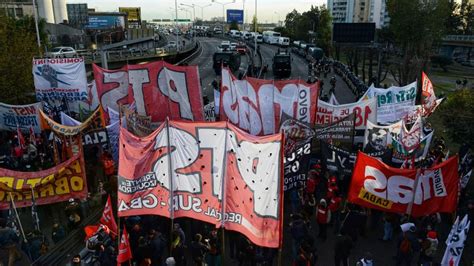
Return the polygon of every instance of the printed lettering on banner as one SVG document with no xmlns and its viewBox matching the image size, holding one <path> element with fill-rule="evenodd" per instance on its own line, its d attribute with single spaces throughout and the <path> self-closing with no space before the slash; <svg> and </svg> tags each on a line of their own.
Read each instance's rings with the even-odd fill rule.
<svg viewBox="0 0 474 266">
<path fill-rule="evenodd" d="M 381 126 L 371 123 L 373 122 L 368 121 L 367 126 L 364 137 L 364 151 L 367 152 L 381 151 L 387 149 L 392 143 L 392 138 L 398 139 L 403 126 L 403 122 L 401 121 L 385 126 Z"/>
<path fill-rule="evenodd" d="M 190 217 L 243 233 L 253 242 L 260 246 L 275 247 L 280 246 L 281 228 L 281 190 L 282 138 L 281 134 L 262 137 L 252 136 L 225 122 L 204 123 L 171 121 L 168 128 L 165 122 L 158 129 L 148 136 L 141 138 L 134 136 L 124 129 L 120 131 L 118 187 L 118 212 L 121 217 L 126 216 L 152 214 L 168 217 Z"/>
<path fill-rule="evenodd" d="M 84 58 L 55 58 L 33 59 L 33 75 L 37 101 L 43 101 L 66 100 L 70 102 L 87 102 L 89 97 L 87 87 L 88 87 L 84 60 Z"/>
<path fill-rule="evenodd" d="M 37 103 L 26 105 L 11 105 L 3 103 L 0 103 L 0 129 L 5 130 L 16 131 L 18 128 L 24 132 L 27 131 L 28 133 L 31 127 L 35 133 L 41 133 L 41 124 L 40 120 L 39 111 L 41 107 L 41 103 Z"/>
<path fill-rule="evenodd" d="M 313 124 L 315 119 L 314 115 L 317 106 L 318 84 L 307 84 L 300 80 L 278 81 L 248 78 L 241 80 L 235 78 L 228 69 L 222 69 L 222 75 L 220 113 L 220 120 L 228 120 L 233 124 L 253 135 L 264 135 L 273 134 L 279 131 L 283 113 L 300 121 Z"/>
<path fill-rule="evenodd" d="M 455 221 L 450 232 L 446 241 L 446 247 L 444 255 L 441 262 L 441 265 L 459 265 L 461 259 L 465 244 L 466 239 L 467 239 L 470 227 L 470 222 L 468 215 L 465 215 L 463 219 L 460 221 L 458 216 Z"/>
<path fill-rule="evenodd" d="M 354 113 L 354 126 L 356 131 L 355 135 L 354 142 L 358 142 L 363 143 L 363 137 L 368 120 L 374 123 L 377 119 L 376 102 L 376 98 L 371 98 L 373 99 L 364 100 L 353 103 L 340 105 L 332 105 L 320 100 L 318 101 L 318 105 L 316 117 L 316 125 L 329 125 L 345 118 L 352 113 Z"/>
<path fill-rule="evenodd" d="M 97 89 L 99 98 L 104 107 L 110 107 L 115 110 L 119 110 L 119 105 L 124 105 L 135 102 L 138 114 L 144 116 L 150 116 L 153 122 L 163 122 L 167 118 L 194 121 L 200 121 L 204 120 L 202 99 L 198 70 L 196 66 L 175 66 L 162 61 L 157 61 L 152 63 L 133 65 L 128 65 L 118 70 L 105 70 L 95 65 L 93 66 Z"/>
<path fill-rule="evenodd" d="M 204 106 L 204 111 L 205 121 L 212 122 L 216 121 L 215 108 L 214 102 L 210 102 L 210 103 Z"/>
<path fill-rule="evenodd" d="M 458 174 L 456 170 L 458 165 L 457 157 L 452 157 L 433 168 L 420 171 L 417 177 L 417 169 L 402 169 L 389 167 L 382 162 L 363 153 L 359 152 L 355 167 L 353 172 L 348 199 L 351 202 L 366 207 L 373 208 L 385 211 L 399 213 L 406 213 L 409 206 L 413 200 L 412 215 L 416 217 L 427 215 L 438 212 L 452 212 L 456 209 L 459 180 Z"/>
<path fill-rule="evenodd" d="M 0 210 L 4 210 L 10 208 L 10 195 L 12 196 L 17 207 L 27 207 L 32 205 L 32 187 L 35 194 L 36 205 L 41 205 L 55 203 L 69 200 L 71 198 L 75 198 L 82 199 L 87 197 L 87 186 L 84 168 L 84 163 L 82 153 L 79 153 L 70 159 L 50 169 L 34 172 L 19 172 L 6 169 L 0 168 Z"/>
<path fill-rule="evenodd" d="M 377 98 L 377 118 L 376 122 L 383 124 L 388 124 L 396 122 L 408 114 L 415 104 L 416 97 L 417 91 L 416 89 L 417 85 L 416 81 L 403 87 L 392 86 L 387 89 L 377 88 L 371 85 L 365 95 L 366 97 L 371 98 Z"/>
</svg>

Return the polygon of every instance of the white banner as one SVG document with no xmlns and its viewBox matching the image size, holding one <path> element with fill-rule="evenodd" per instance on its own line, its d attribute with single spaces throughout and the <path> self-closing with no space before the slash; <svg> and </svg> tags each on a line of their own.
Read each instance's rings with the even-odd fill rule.
<svg viewBox="0 0 474 266">
<path fill-rule="evenodd" d="M 337 99 L 333 93 L 331 93 L 331 95 L 329 99 L 328 103 L 334 105 L 340 105 L 340 104 Z"/>
<path fill-rule="evenodd" d="M 458 266 L 460 262 L 462 254 L 464 247 L 464 243 L 467 237 L 469 230 L 470 222 L 466 214 L 463 219 L 459 223 L 459 218 L 458 216 L 454 224 L 446 241 L 446 249 L 442 260 L 441 265 Z"/>
<path fill-rule="evenodd" d="M 39 109 L 41 108 L 41 104 L 37 103 L 26 105 L 11 105 L 3 103 L 0 103 L 0 129 L 5 130 L 16 131 L 18 126 L 22 132 L 29 132 L 31 126 L 36 134 L 41 132 L 41 127 L 39 113 Z"/>
<path fill-rule="evenodd" d="M 377 122 L 381 124 L 386 124 L 393 123 L 398 121 L 407 115 L 412 109 L 415 104 L 416 97 L 417 91 L 417 83 L 416 81 L 403 87 L 399 87 L 393 86 L 387 89 L 379 88 L 375 88 L 372 84 L 369 88 L 366 93 L 363 97 L 373 98 L 377 98 Z"/>
<path fill-rule="evenodd" d="M 467 185 L 470 179 L 470 177 L 472 173 L 472 169 L 464 175 L 462 177 L 460 183 L 461 181 L 461 188 L 464 189 Z"/>
<path fill-rule="evenodd" d="M 49 59 L 33 59 L 33 69 L 34 83 L 36 91 L 36 97 L 38 101 L 46 101 L 63 100 L 65 99 L 70 102 L 88 101 L 88 87 L 84 62 L 84 58 L 51 58 Z"/>
<path fill-rule="evenodd" d="M 410 152 L 416 148 L 424 137 L 423 132 L 423 122 L 421 116 L 419 116 L 413 124 L 409 131 L 406 127 L 406 123 L 403 123 L 403 129 L 401 130 L 399 138 L 400 142 L 408 152 Z"/>
<path fill-rule="evenodd" d="M 392 137 L 398 140 L 398 138 L 403 126 L 403 122 L 401 121 L 385 126 L 381 126 L 371 123 L 373 122 L 368 121 L 364 137 L 364 152 L 376 152 L 385 150 L 392 142 Z"/>
<path fill-rule="evenodd" d="M 211 102 L 203 107 L 204 111 L 205 121 L 212 122 L 216 121 L 215 109 L 215 105 L 214 102 Z"/>
<path fill-rule="evenodd" d="M 347 104 L 339 105 L 332 105 L 323 101 L 318 100 L 318 106 L 316 116 L 316 125 L 328 125 L 338 121 L 346 117 L 354 112 L 355 120 L 354 124 L 356 132 L 354 142 L 359 143 L 364 143 L 363 137 L 368 121 L 375 123 L 377 119 L 376 102 L 376 98 L 371 99 L 365 100 Z"/>
</svg>

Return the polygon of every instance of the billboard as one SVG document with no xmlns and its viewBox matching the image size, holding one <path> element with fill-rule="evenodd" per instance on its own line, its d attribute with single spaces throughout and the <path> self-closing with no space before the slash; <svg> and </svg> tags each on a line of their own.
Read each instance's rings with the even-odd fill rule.
<svg viewBox="0 0 474 266">
<path fill-rule="evenodd" d="M 110 15 L 103 16 L 101 15 L 89 15 L 88 19 L 88 23 L 85 28 L 92 29 L 104 29 L 121 27 L 124 28 L 125 26 L 125 20 L 123 15 L 116 16 Z"/>
<path fill-rule="evenodd" d="M 243 10 L 231 9 L 227 9 L 227 23 L 231 23 L 234 21 L 238 23 L 236 24 L 243 24 Z"/>
<path fill-rule="evenodd" d="M 128 22 L 141 22 L 141 8 L 139 7 L 119 7 L 119 12 L 122 12 L 127 14 L 127 18 Z"/>
<path fill-rule="evenodd" d="M 333 23 L 333 41 L 339 43 L 369 43 L 374 41 L 375 31 L 375 23 Z"/>
</svg>

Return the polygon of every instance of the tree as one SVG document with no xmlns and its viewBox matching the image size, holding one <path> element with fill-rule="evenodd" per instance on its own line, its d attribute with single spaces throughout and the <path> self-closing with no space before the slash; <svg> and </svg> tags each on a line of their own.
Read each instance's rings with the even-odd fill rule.
<svg viewBox="0 0 474 266">
<path fill-rule="evenodd" d="M 474 147 L 474 127 L 471 125 L 474 118 L 474 105 L 472 104 L 474 101 L 474 91 L 469 89 L 463 89 L 452 93 L 436 112 L 440 115 L 449 137 L 455 142 L 462 144 L 463 142 L 467 142 L 472 147 Z"/>
<path fill-rule="evenodd" d="M 17 20 L 0 14 L 0 98 L 2 102 L 6 102 L 12 104 L 22 104 L 34 102 L 34 91 L 32 71 L 32 59 L 40 54 L 40 50 L 37 45 L 34 21 L 33 17 L 25 17 Z M 39 25 L 42 41 L 45 45 L 46 35 L 44 31 L 44 21 L 40 21 Z"/>
<path fill-rule="evenodd" d="M 440 40 L 445 33 L 445 22 L 449 16 L 449 11 L 448 0 L 429 1 L 415 0 L 388 0 L 387 5 L 390 18 L 390 29 L 393 33 L 396 45 L 401 52 L 399 58 L 396 58 L 392 64 L 391 72 L 396 81 L 401 85 L 407 84 L 418 78 L 419 73 L 428 68 L 431 51 L 434 43 Z"/>
<path fill-rule="evenodd" d="M 250 26 L 251 32 L 259 32 L 258 21 L 256 17 L 257 16 L 253 16 L 252 21 L 251 28 Z"/>
<path fill-rule="evenodd" d="M 233 20 L 230 25 L 229 28 L 229 30 L 239 30 L 239 25 L 238 27 L 237 21 Z"/>
</svg>

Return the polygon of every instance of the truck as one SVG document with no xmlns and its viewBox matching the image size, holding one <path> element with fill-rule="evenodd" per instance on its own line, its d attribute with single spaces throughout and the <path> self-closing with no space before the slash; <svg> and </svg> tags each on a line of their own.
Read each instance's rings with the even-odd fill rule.
<svg viewBox="0 0 474 266">
<path fill-rule="evenodd" d="M 233 71 L 237 71 L 240 67 L 241 61 L 240 55 L 238 53 L 230 51 L 225 51 L 221 52 L 218 52 L 214 53 L 213 58 L 213 68 L 217 76 L 221 74 L 221 66 L 228 67 Z"/>
<path fill-rule="evenodd" d="M 272 65 L 273 75 L 276 77 L 283 77 L 281 78 L 289 77 L 291 74 L 291 58 L 290 54 L 286 51 L 281 51 L 279 50 L 274 56 Z"/>
</svg>

